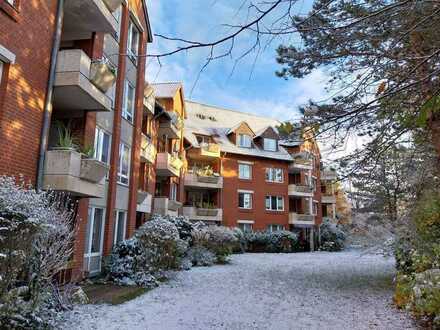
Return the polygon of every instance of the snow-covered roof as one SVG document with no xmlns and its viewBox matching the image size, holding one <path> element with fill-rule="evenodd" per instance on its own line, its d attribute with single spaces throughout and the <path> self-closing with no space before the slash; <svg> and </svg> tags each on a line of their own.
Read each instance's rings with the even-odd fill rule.
<svg viewBox="0 0 440 330">
<path fill-rule="evenodd" d="M 185 121 L 184 135 L 188 142 L 195 147 L 199 147 L 197 140 L 196 135 L 205 135 L 212 136 L 215 142 L 219 144 L 221 151 L 231 153 L 258 157 L 271 158 L 281 160 L 291 161 L 292 157 L 284 148 L 280 147 L 278 151 L 274 152 L 264 150 L 255 145 L 254 148 L 243 148 L 236 145 L 229 140 L 228 135 L 233 129 L 238 127 L 244 122 L 255 132 L 259 132 L 268 128 L 268 126 L 276 128 L 280 123 L 279 121 L 268 117 L 259 116 L 247 113 L 224 109 L 195 102 L 190 101 L 186 101 L 187 118 Z"/>
<path fill-rule="evenodd" d="M 154 88 L 155 94 L 156 98 L 173 98 L 176 94 L 178 90 L 178 89 L 182 87 L 182 84 L 179 82 L 170 82 L 166 83 L 155 83 L 150 85 Z"/>
</svg>

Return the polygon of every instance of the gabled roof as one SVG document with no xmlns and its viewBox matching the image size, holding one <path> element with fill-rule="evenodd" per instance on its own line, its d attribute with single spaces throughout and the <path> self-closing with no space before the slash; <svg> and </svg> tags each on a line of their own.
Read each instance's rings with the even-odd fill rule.
<svg viewBox="0 0 440 330">
<path fill-rule="evenodd" d="M 194 147 L 199 147 L 196 137 L 197 134 L 211 136 L 216 143 L 218 143 L 222 152 L 258 157 L 268 158 L 286 161 L 291 161 L 292 157 L 284 148 L 280 147 L 278 151 L 267 151 L 257 146 L 253 148 L 242 148 L 231 142 L 227 135 L 236 129 L 244 122 L 246 123 L 253 132 L 258 132 L 267 128 L 268 126 L 275 127 L 279 125 L 279 121 L 268 117 L 264 117 L 242 112 L 233 111 L 186 100 L 187 118 L 185 122 L 184 135 L 187 141 Z"/>
<path fill-rule="evenodd" d="M 226 132 L 226 135 L 229 135 L 233 133 L 239 128 L 244 125 L 246 125 L 249 129 L 254 135 L 255 137 L 255 134 L 251 127 L 244 121 L 241 122 L 235 125 Z"/>
<path fill-rule="evenodd" d="M 271 126 L 266 126 L 266 127 L 260 130 L 255 133 L 255 138 L 260 137 L 266 132 L 266 131 L 271 130 L 277 134 L 278 136 L 278 132 L 277 129 Z"/>
</svg>

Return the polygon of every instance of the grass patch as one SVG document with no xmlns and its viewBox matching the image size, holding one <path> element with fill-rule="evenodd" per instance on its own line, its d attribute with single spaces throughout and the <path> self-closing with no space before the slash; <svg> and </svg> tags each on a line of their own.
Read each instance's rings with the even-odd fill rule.
<svg viewBox="0 0 440 330">
<path fill-rule="evenodd" d="M 109 284 L 88 284 L 82 287 L 85 292 L 90 299 L 90 303 L 95 304 L 105 304 L 118 305 L 134 299 L 147 292 L 149 290 L 141 287 L 125 286 L 120 286 Z"/>
</svg>

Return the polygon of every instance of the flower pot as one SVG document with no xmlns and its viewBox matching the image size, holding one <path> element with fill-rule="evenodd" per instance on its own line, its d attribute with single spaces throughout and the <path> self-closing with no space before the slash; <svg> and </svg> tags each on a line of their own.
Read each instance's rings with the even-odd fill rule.
<svg viewBox="0 0 440 330">
<path fill-rule="evenodd" d="M 104 93 L 105 93 L 112 87 L 116 80 L 116 75 L 112 71 L 107 63 L 101 62 L 92 62 L 90 69 L 90 81 L 99 89 Z"/>
</svg>

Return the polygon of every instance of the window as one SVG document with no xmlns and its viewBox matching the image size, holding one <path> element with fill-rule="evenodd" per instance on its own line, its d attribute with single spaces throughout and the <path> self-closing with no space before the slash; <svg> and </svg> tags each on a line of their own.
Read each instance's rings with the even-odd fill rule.
<svg viewBox="0 0 440 330">
<path fill-rule="evenodd" d="M 170 186 L 170 200 L 176 201 L 177 199 L 177 194 L 178 188 L 177 184 L 173 183 Z"/>
<path fill-rule="evenodd" d="M 266 181 L 271 182 L 275 182 L 282 183 L 284 180 L 283 173 L 283 169 L 277 168 L 266 168 Z"/>
<path fill-rule="evenodd" d="M 84 249 L 85 264 L 84 265 L 86 270 L 93 274 L 101 272 L 101 260 L 103 248 L 104 233 L 105 219 L 105 208 L 90 207 L 88 210 L 88 217 L 86 233 L 85 240 L 85 251 Z"/>
<path fill-rule="evenodd" d="M 269 151 L 277 151 L 277 140 L 274 139 L 264 138 L 264 141 L 263 146 L 264 150 Z"/>
<path fill-rule="evenodd" d="M 284 209 L 284 197 L 280 196 L 266 196 L 266 210 L 273 211 L 283 211 Z"/>
<path fill-rule="evenodd" d="M 126 228 L 127 212 L 125 211 L 120 211 L 116 210 L 115 212 L 114 229 L 114 246 L 125 239 L 126 232 Z"/>
<path fill-rule="evenodd" d="M 312 177 L 312 184 L 313 190 L 315 193 L 317 186 L 317 179 L 314 177 Z"/>
<path fill-rule="evenodd" d="M 246 193 L 240 192 L 239 195 L 239 208 L 246 209 L 251 209 L 252 207 L 252 194 L 250 193 Z"/>
<path fill-rule="evenodd" d="M 284 230 L 284 227 L 281 225 L 275 224 L 271 224 L 273 225 L 268 225 L 267 228 L 268 231 L 271 232 L 279 231 Z"/>
<path fill-rule="evenodd" d="M 239 223 L 238 226 L 241 231 L 246 232 L 252 232 L 253 230 L 253 224 L 251 223 Z"/>
<path fill-rule="evenodd" d="M 128 40 L 127 49 L 129 58 L 136 64 L 137 63 L 137 59 L 139 48 L 139 38 L 140 34 L 139 31 L 133 22 L 130 21 L 129 29 L 128 34 Z"/>
<path fill-rule="evenodd" d="M 238 146 L 247 148 L 251 148 L 252 147 L 252 143 L 251 138 L 249 135 L 243 134 L 239 134 L 238 137 Z"/>
<path fill-rule="evenodd" d="M 318 202 L 314 201 L 313 204 L 313 215 L 314 215 L 316 216 L 318 212 Z"/>
<path fill-rule="evenodd" d="M 129 181 L 129 177 L 130 155 L 130 148 L 126 145 L 123 143 L 121 143 L 120 146 L 119 160 L 118 175 L 118 182 L 123 184 L 128 185 Z"/>
<path fill-rule="evenodd" d="M 95 133 L 94 154 L 94 158 L 98 160 L 107 164 L 109 164 L 110 156 L 110 144 L 111 138 L 109 134 L 107 133 L 102 129 L 96 126 Z"/>
<path fill-rule="evenodd" d="M 238 166 L 239 168 L 239 179 L 245 179 L 250 180 L 252 176 L 252 166 L 248 164 L 241 163 L 240 162 Z"/>
<path fill-rule="evenodd" d="M 133 118 L 135 103 L 135 90 L 133 86 L 126 80 L 125 83 L 124 96 L 122 113 L 122 117 L 129 121 L 129 122 L 133 122 Z"/>
</svg>

